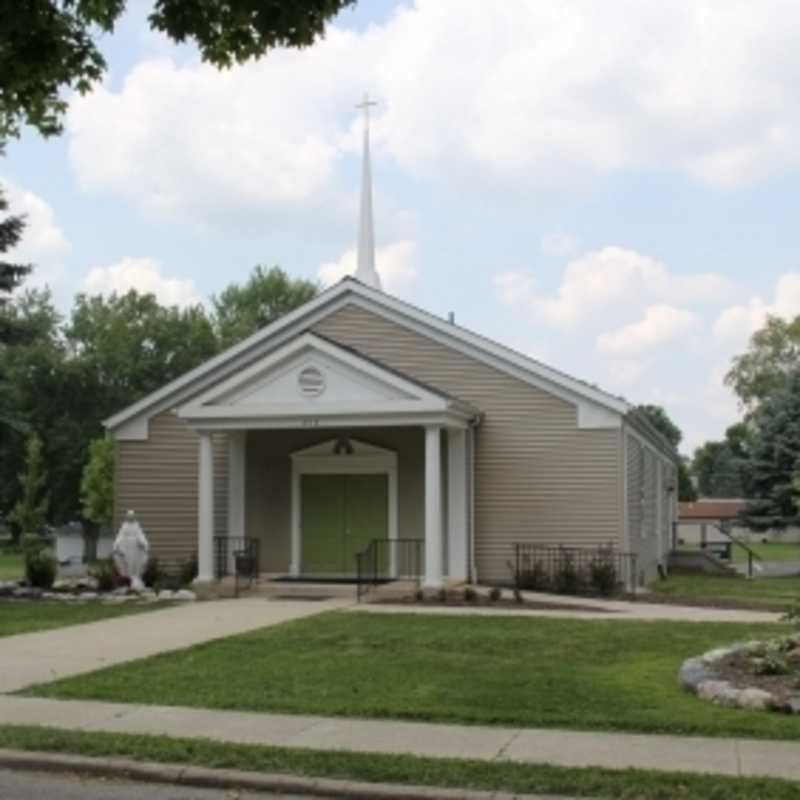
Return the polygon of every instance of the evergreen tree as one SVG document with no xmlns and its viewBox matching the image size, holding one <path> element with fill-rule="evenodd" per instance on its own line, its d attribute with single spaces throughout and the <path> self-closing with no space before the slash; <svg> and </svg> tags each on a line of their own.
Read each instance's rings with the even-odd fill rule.
<svg viewBox="0 0 800 800">
<path fill-rule="evenodd" d="M 796 478 L 800 472 L 800 369 L 788 374 L 785 384 L 762 401 L 752 419 L 753 430 L 749 460 L 752 498 L 743 515 L 745 521 L 753 530 L 784 529 L 791 525 L 800 524 L 800 493 Z"/>
<path fill-rule="evenodd" d="M 37 533 L 46 522 L 49 502 L 46 491 L 47 479 L 42 450 L 42 442 L 37 434 L 33 433 L 27 438 L 26 453 L 24 470 L 19 476 L 19 481 L 22 493 L 10 516 L 10 520 L 17 530 L 17 534 L 26 533 Z"/>
<path fill-rule="evenodd" d="M 19 244 L 25 225 L 24 217 L 17 215 L 9 215 L 4 218 L 0 217 L 0 346 L 10 343 L 14 338 L 14 329 L 3 309 L 7 305 L 10 294 L 31 270 L 31 265 L 8 262 L 3 255 L 10 251 Z M 0 187 L 0 216 L 8 210 L 8 203 Z M 0 148 L 0 155 L 2 155 L 2 148 Z"/>
</svg>

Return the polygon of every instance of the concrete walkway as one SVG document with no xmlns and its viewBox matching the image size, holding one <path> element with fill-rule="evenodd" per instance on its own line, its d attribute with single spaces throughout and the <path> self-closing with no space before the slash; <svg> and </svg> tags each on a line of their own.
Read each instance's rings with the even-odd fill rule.
<svg viewBox="0 0 800 800">
<path fill-rule="evenodd" d="M 260 598 L 190 603 L 159 610 L 44 631 L 0 638 L 0 693 L 15 692 L 27 686 L 96 670 L 107 666 L 183 648 L 207 641 L 257 629 L 351 605 L 351 599 L 333 599 L 322 601 L 278 601 Z"/>
<path fill-rule="evenodd" d="M 73 730 L 172 736 L 186 738 L 209 738 L 230 743 L 420 756 L 529 763 L 547 763 L 570 767 L 637 768 L 696 773 L 800 779 L 800 742 L 582 732 L 559 730 L 437 724 L 204 710 L 200 709 L 2 696 L 0 700 L 0 719 L 4 724 L 41 725 Z"/>
</svg>

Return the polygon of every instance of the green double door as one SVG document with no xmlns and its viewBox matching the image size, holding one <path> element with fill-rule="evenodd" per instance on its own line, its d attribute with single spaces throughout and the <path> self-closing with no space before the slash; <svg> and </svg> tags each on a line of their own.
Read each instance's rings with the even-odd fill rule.
<svg viewBox="0 0 800 800">
<path fill-rule="evenodd" d="M 364 550 L 372 540 L 388 537 L 388 479 L 386 475 L 374 474 L 302 475 L 301 482 L 302 570 L 306 574 L 350 575 L 355 573 L 356 554 Z"/>
</svg>

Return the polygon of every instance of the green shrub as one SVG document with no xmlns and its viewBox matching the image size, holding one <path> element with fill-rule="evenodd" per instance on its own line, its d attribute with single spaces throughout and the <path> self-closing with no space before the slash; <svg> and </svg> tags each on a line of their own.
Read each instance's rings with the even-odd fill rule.
<svg viewBox="0 0 800 800">
<path fill-rule="evenodd" d="M 166 576 L 161 568 L 157 557 L 151 556 L 148 559 L 142 578 L 143 583 L 148 587 L 157 588 L 164 584 Z"/>
<path fill-rule="evenodd" d="M 196 553 L 191 556 L 191 557 L 181 564 L 179 575 L 181 585 L 184 586 L 190 585 L 198 575 L 198 557 Z"/>
<path fill-rule="evenodd" d="M 617 573 L 613 560 L 610 555 L 602 554 L 599 557 L 593 560 L 590 566 L 590 582 L 593 589 L 602 595 L 608 596 L 613 594 L 616 590 L 618 584 Z"/>
<path fill-rule="evenodd" d="M 583 580 L 581 575 L 575 564 L 573 556 L 568 552 L 563 552 L 556 568 L 554 578 L 554 587 L 556 592 L 564 594 L 579 594 L 583 586 Z"/>
<path fill-rule="evenodd" d="M 490 602 L 497 602 L 501 599 L 502 595 L 500 588 L 495 586 L 491 588 L 488 595 Z"/>
<path fill-rule="evenodd" d="M 548 591 L 552 588 L 552 583 L 550 575 L 544 563 L 538 560 L 525 557 L 520 567 L 519 571 L 515 576 L 515 584 L 519 590 L 536 591 Z"/>
<path fill-rule="evenodd" d="M 109 592 L 121 585 L 123 581 L 116 568 L 112 558 L 108 558 L 99 561 L 90 568 L 89 574 L 97 580 L 98 584 L 98 590 L 102 592 Z"/>
<path fill-rule="evenodd" d="M 464 588 L 463 597 L 465 602 L 473 603 L 477 601 L 478 598 L 475 589 L 469 586 Z"/>
<path fill-rule="evenodd" d="M 57 575 L 58 565 L 54 552 L 48 547 L 44 547 L 38 550 L 29 550 L 25 555 L 25 569 L 27 584 L 42 589 L 51 589 Z"/>
</svg>

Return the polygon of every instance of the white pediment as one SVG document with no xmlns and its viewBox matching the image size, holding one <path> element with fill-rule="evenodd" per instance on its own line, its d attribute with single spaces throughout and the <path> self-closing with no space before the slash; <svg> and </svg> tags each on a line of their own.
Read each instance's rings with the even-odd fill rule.
<svg viewBox="0 0 800 800">
<path fill-rule="evenodd" d="M 313 459 L 324 458 L 339 459 L 343 456 L 350 457 L 382 457 L 396 455 L 393 451 L 352 438 L 346 437 L 336 437 L 296 451 L 291 454 L 291 459 Z"/>
<path fill-rule="evenodd" d="M 252 365 L 192 403 L 193 408 L 226 408 L 238 410 L 280 408 L 312 409 L 377 406 L 400 403 L 443 402 L 442 397 L 359 355 L 312 334 L 305 334 L 278 351 Z"/>
</svg>

